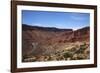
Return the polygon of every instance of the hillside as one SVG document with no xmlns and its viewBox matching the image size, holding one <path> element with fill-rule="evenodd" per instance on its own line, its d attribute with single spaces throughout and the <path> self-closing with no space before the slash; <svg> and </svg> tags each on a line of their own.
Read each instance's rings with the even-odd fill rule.
<svg viewBox="0 0 100 73">
<path fill-rule="evenodd" d="M 51 27 L 47 27 L 31 26 L 23 24 L 22 27 L 22 50 L 23 54 L 22 52 L 23 60 L 21 61 L 25 62 L 34 61 L 46 61 L 50 59 L 51 60 L 61 60 L 74 59 L 76 59 L 71 57 L 75 57 L 73 56 L 75 55 L 71 56 L 73 54 L 79 55 L 83 56 L 84 54 L 82 53 L 85 53 L 86 57 L 82 58 L 83 59 L 88 59 L 89 57 L 89 33 L 90 35 L 89 27 L 85 27 L 74 31 L 73 29 L 62 29 Z M 82 52 L 78 54 L 77 54 L 74 52 L 80 51 L 81 46 L 83 49 L 84 47 L 83 52 Z M 67 55 L 68 57 L 66 57 L 66 53 L 67 51 Z M 70 54 L 71 54 L 69 57 L 68 55 Z M 56 55 L 61 55 L 59 56 Z M 50 56 L 55 56 L 53 57 Z M 73 51 L 74 50 L 76 51 Z"/>
</svg>

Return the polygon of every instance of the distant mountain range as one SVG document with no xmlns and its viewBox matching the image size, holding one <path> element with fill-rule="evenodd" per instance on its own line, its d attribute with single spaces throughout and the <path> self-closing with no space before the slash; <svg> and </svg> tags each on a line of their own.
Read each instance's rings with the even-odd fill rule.
<svg viewBox="0 0 100 73">
<path fill-rule="evenodd" d="M 63 29 L 52 27 L 45 27 L 35 26 L 31 26 L 23 24 L 23 26 L 22 24 L 23 30 L 43 30 L 41 31 L 45 30 L 43 31 L 50 31 L 57 32 L 60 31 L 58 32 L 69 31 L 74 31 L 71 29 Z"/>
<path fill-rule="evenodd" d="M 24 51 L 23 54 L 30 50 L 31 52 L 33 45 L 32 47 L 32 43 L 35 43 L 47 45 L 49 44 L 50 45 L 57 43 L 69 43 L 70 42 L 71 43 L 79 41 L 80 42 L 89 41 L 89 40 L 90 29 L 89 31 L 90 27 L 89 26 L 81 28 L 81 29 L 74 30 L 72 29 L 60 29 L 52 27 L 46 27 L 32 26 L 27 25 L 23 24 L 22 27 L 22 46 Z"/>
</svg>

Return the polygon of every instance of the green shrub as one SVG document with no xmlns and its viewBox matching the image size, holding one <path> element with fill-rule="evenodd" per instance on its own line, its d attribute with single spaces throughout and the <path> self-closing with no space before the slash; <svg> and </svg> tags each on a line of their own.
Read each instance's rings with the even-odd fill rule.
<svg viewBox="0 0 100 73">
<path fill-rule="evenodd" d="M 63 54 L 64 58 L 72 57 L 72 53 L 68 52 L 66 52 Z"/>
<path fill-rule="evenodd" d="M 74 52 L 78 49 L 74 47 L 69 50 L 69 51 Z"/>
</svg>

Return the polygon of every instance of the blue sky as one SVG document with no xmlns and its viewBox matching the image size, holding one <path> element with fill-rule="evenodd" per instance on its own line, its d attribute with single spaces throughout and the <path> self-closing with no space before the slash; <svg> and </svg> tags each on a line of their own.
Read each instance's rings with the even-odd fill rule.
<svg viewBox="0 0 100 73">
<path fill-rule="evenodd" d="M 74 30 L 85 27 L 90 25 L 90 14 L 88 13 L 83 13 L 69 12 L 57 12 L 43 11 L 37 11 L 23 10 L 22 13 L 22 24 L 25 24 L 35 26 L 50 27 L 54 27 L 64 29 L 68 28 L 66 29 L 74 29 Z"/>
</svg>

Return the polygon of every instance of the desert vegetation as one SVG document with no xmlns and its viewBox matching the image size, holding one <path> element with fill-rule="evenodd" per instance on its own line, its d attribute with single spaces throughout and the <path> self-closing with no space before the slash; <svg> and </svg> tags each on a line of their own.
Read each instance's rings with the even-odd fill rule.
<svg viewBox="0 0 100 73">
<path fill-rule="evenodd" d="M 50 45 L 52 46 L 48 45 L 49 46 L 45 45 L 44 46 L 42 45 L 37 44 L 39 45 L 34 45 L 36 46 L 32 48 L 35 49 L 33 48 L 38 48 L 34 50 L 29 54 L 24 56 L 23 59 L 24 62 L 28 62 L 43 61 L 54 61 L 69 60 L 78 60 L 89 59 L 89 43 L 83 42 L 84 43 L 78 42 L 74 43 L 67 44 L 69 43 L 63 44 L 59 44 L 59 46 L 57 45 L 53 46 L 55 45 Z M 41 53 L 39 54 L 40 51 L 38 50 L 41 50 Z"/>
</svg>

